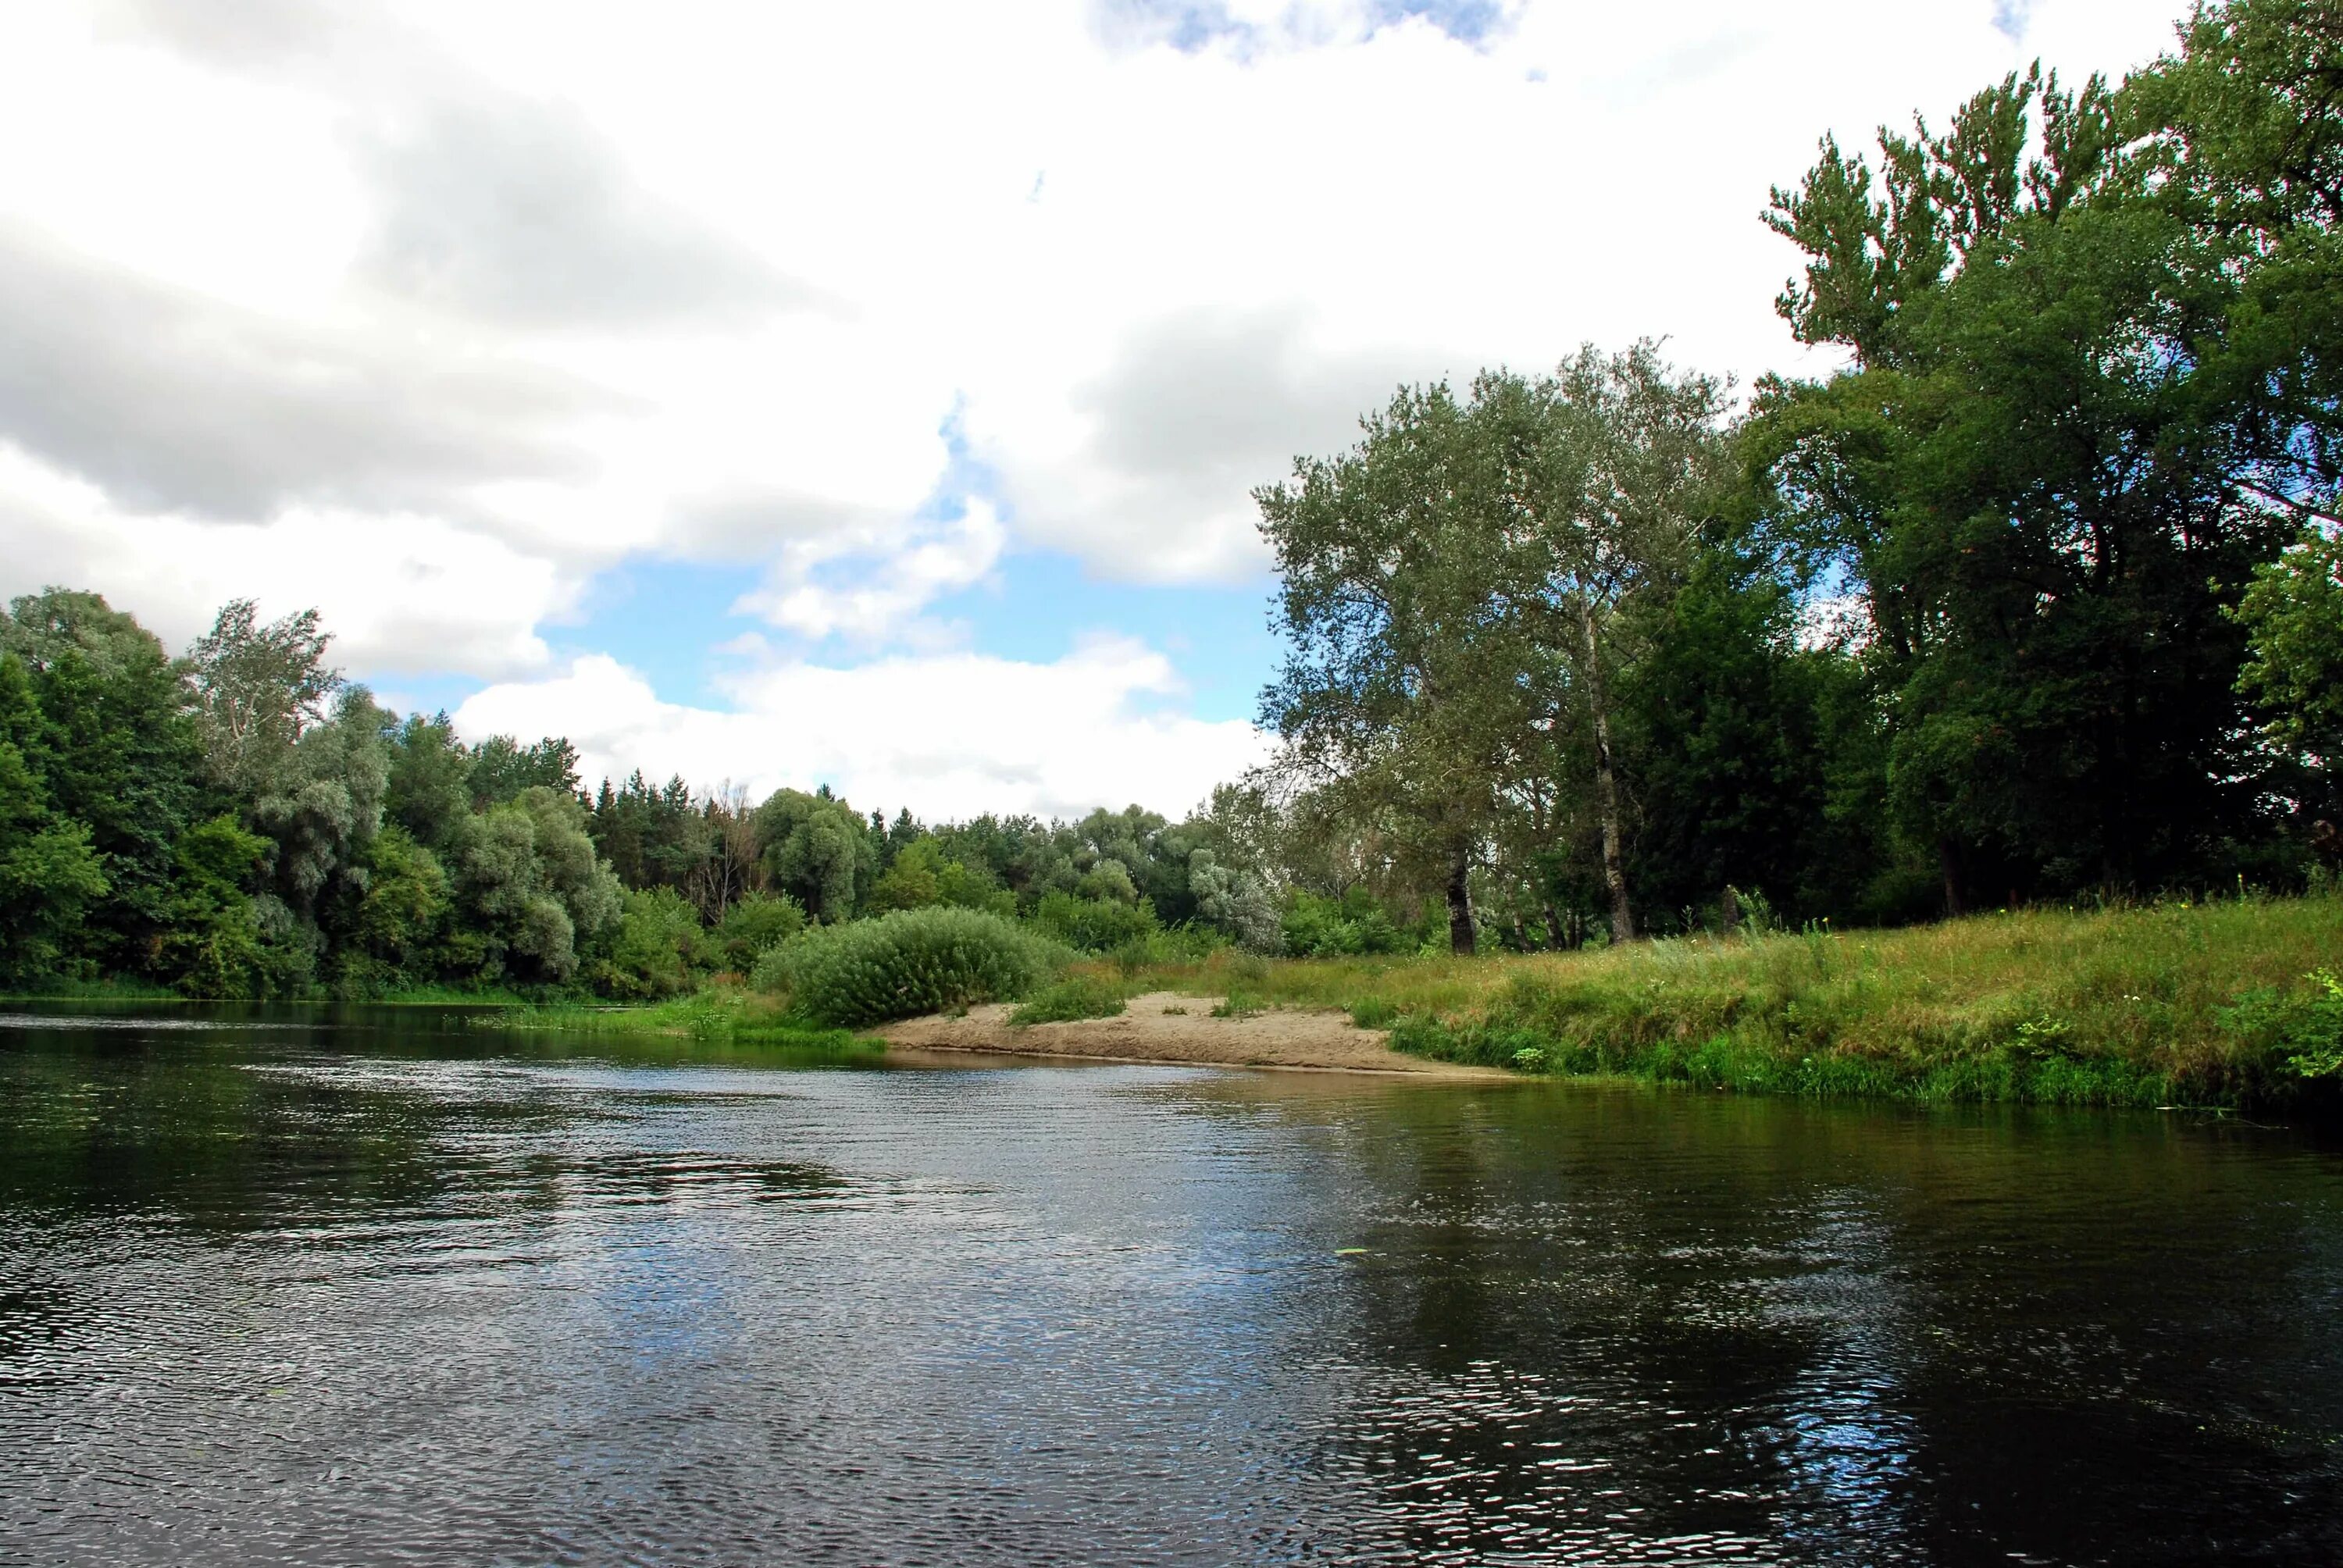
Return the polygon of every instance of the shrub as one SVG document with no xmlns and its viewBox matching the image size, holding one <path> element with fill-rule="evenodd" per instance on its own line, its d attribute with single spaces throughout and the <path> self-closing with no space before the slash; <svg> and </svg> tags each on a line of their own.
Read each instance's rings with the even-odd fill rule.
<svg viewBox="0 0 2343 1568">
<path fill-rule="evenodd" d="M 667 997 L 692 989 L 697 971 L 708 962 L 709 943 L 693 907 L 672 889 L 661 887 L 627 893 L 620 926 L 606 957 L 591 966 L 588 976 L 597 990 L 614 999 L 639 1000 Z"/>
<path fill-rule="evenodd" d="M 1413 945 L 1406 935 L 1396 929 L 1378 903 L 1363 889 L 1353 888 L 1338 901 L 1298 891 L 1282 921 L 1285 952 L 1293 957 L 1330 957 L 1398 953 Z"/>
<path fill-rule="evenodd" d="M 802 906 L 788 895 L 750 892 L 734 902 L 715 931 L 715 937 L 724 966 L 739 972 L 748 972 L 767 950 L 801 931 L 807 922 Z"/>
<path fill-rule="evenodd" d="M 757 967 L 754 980 L 759 989 L 789 991 L 794 1010 L 818 1022 L 851 1028 L 1026 995 L 1054 965 L 1058 956 L 1047 942 L 1011 920 L 980 911 L 933 906 L 811 930 L 770 950 Z"/>
<path fill-rule="evenodd" d="M 2264 1054 L 2265 1060 L 2282 1058 L 2288 1070 L 2304 1079 L 2343 1078 L 2343 977 L 2322 968 L 2304 977 L 2310 986 L 2307 994 L 2261 988 L 2246 992 L 2234 1005 L 2217 1010 L 2219 1026 Z"/>
<path fill-rule="evenodd" d="M 1157 930 L 1115 947 L 1110 956 L 1126 977 L 1134 976 L 1147 968 L 1201 964 L 1229 945 L 1227 939 L 1209 926 L 1183 922 L 1179 925 Z"/>
<path fill-rule="evenodd" d="M 1072 976 L 1043 989 L 1011 1014 L 1008 1022 L 1019 1027 L 1038 1023 L 1098 1019 L 1120 1015 L 1125 1011 L 1126 1000 L 1121 989 L 1095 976 Z"/>
<path fill-rule="evenodd" d="M 1161 930 L 1151 904 L 1143 899 L 1135 903 L 1081 899 L 1058 890 L 1044 894 L 1034 914 L 1035 923 L 1059 941 L 1083 952 L 1104 953 L 1147 938 Z"/>
</svg>

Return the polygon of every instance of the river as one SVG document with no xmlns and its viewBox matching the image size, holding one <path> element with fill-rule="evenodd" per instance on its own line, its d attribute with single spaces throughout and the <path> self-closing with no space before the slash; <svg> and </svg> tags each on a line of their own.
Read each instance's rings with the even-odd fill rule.
<svg viewBox="0 0 2343 1568">
<path fill-rule="evenodd" d="M 469 1031 L 442 1014 L 390 1011 L 0 1016 L 0 1563 L 2144 1563 L 2343 1561 L 2343 1156 L 2308 1133 L 2200 1116 L 1826 1106 L 1540 1082 L 1434 1084 L 1353 1076 L 856 1056 L 814 1060 Z"/>
</svg>

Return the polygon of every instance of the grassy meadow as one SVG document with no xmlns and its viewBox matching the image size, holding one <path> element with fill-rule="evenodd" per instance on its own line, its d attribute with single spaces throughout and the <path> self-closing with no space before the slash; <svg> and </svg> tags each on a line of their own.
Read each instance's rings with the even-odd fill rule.
<svg viewBox="0 0 2343 1568">
<path fill-rule="evenodd" d="M 2067 911 L 2035 910 L 1985 915 L 1911 929 L 1672 940 L 1572 954 L 1266 960 L 1224 950 L 1200 963 L 1081 966 L 1096 980 L 1131 992 L 1158 989 L 1229 997 L 1233 1011 L 1278 1006 L 1343 1009 L 1363 1026 L 1388 1028 L 1401 1050 L 1552 1074 L 1620 1076 L 1749 1092 L 2090 1104 L 2269 1104 L 2331 1091 L 2343 1035 L 2343 998 L 2316 975 L 2343 970 L 2343 899 L 2330 895 Z"/>
</svg>

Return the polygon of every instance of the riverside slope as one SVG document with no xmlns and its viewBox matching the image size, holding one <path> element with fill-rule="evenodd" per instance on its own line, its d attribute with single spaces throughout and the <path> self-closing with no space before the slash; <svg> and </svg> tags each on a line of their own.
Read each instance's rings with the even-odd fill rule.
<svg viewBox="0 0 2343 1568">
<path fill-rule="evenodd" d="M 1495 1069 L 1439 1061 L 1392 1050 L 1386 1031 L 1357 1028 L 1342 1011 L 1273 1009 L 1237 1017 L 1212 1017 L 1222 999 L 1160 991 L 1130 998 L 1123 1013 L 1112 1017 L 1012 1027 L 1010 1004 L 973 1007 L 961 1016 L 931 1015 L 886 1025 L 873 1032 L 892 1046 L 1088 1060 L 1373 1072 L 1431 1079 L 1503 1079 L 1514 1076 Z"/>
</svg>

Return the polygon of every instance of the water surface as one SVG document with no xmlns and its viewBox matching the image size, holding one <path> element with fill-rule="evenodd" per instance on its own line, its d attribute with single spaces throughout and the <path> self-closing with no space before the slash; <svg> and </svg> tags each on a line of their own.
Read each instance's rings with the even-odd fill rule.
<svg viewBox="0 0 2343 1568">
<path fill-rule="evenodd" d="M 1906 1111 L 1564 1086 L 846 1058 L 818 1061 L 467 1033 L 421 1013 L 0 1020 L 0 1562 L 31 1563 L 1843 1563 L 2338 1562 L 2343 1544 L 2343 1163 L 2304 1133 L 2178 1116 Z"/>
</svg>

